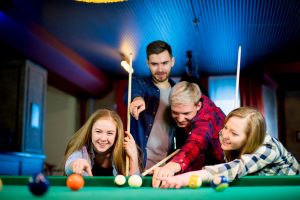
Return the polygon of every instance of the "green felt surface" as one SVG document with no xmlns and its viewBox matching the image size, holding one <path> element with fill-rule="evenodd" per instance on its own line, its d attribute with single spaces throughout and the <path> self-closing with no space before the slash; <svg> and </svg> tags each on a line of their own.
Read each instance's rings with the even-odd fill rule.
<svg viewBox="0 0 300 200">
<path fill-rule="evenodd" d="M 195 189 L 186 188 L 176 189 L 167 189 L 151 188 L 151 177 L 143 177 L 143 184 L 141 188 L 131 188 L 127 186 L 121 187 L 115 186 L 114 181 L 114 177 L 85 177 L 85 187 L 78 191 L 72 191 L 67 187 L 65 185 L 66 181 L 66 177 L 60 176 L 62 177 L 53 176 L 48 178 L 51 184 L 49 189 L 45 195 L 38 197 L 32 195 L 27 186 L 28 180 L 28 176 L 0 176 L 3 183 L 3 187 L 0 193 L 0 200 L 27 199 L 54 199 L 58 200 L 75 199 L 91 200 L 96 199 L 131 199 L 149 199 L 153 200 L 160 199 L 211 199 L 226 200 L 241 199 L 245 200 L 249 199 L 253 200 L 258 199 L 300 199 L 300 176 L 252 176 L 244 177 L 237 181 L 232 182 L 229 187 L 222 191 L 218 192 L 211 188 L 209 184 L 205 183 L 202 187 Z"/>
</svg>

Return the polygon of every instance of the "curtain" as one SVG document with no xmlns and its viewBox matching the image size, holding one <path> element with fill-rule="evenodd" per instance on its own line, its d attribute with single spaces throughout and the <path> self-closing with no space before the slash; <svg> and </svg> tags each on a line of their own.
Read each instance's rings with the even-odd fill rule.
<svg viewBox="0 0 300 200">
<path fill-rule="evenodd" d="M 240 81 L 240 86 L 241 102 L 241 106 L 247 106 L 255 108 L 263 114 L 264 114 L 263 96 L 262 93 L 262 81 L 263 81 L 262 77 L 258 72 L 257 74 L 253 73 L 251 74 L 241 74 Z"/>
</svg>

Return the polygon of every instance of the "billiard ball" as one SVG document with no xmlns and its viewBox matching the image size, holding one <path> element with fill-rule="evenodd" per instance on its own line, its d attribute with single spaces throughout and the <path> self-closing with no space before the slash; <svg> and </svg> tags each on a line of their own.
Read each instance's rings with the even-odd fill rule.
<svg viewBox="0 0 300 200">
<path fill-rule="evenodd" d="M 189 187 L 194 189 L 200 187 L 202 184 L 202 180 L 198 175 L 192 174 L 194 175 L 191 175 L 189 179 L 188 184 Z"/>
<path fill-rule="evenodd" d="M 212 187 L 217 191 L 221 191 L 228 187 L 229 187 L 229 185 L 228 181 L 225 176 L 215 176 L 211 183 Z"/>
<path fill-rule="evenodd" d="M 67 178 L 66 183 L 67 187 L 74 191 L 80 190 L 84 185 L 84 180 L 82 176 L 78 174 L 72 174 Z"/>
<path fill-rule="evenodd" d="M 131 187 L 132 187 L 136 188 L 141 187 L 142 183 L 142 178 L 138 175 L 133 175 L 129 177 L 128 181 L 128 185 Z"/>
<path fill-rule="evenodd" d="M 30 191 L 33 195 L 40 196 L 44 195 L 47 191 L 49 187 L 49 182 L 47 178 L 41 173 L 37 173 L 39 174 L 34 175 L 30 177 L 29 176 L 29 181 L 28 186 Z"/>
<path fill-rule="evenodd" d="M 117 175 L 114 180 L 115 184 L 119 186 L 123 186 L 125 184 L 126 180 L 125 176 L 121 175 Z"/>
</svg>

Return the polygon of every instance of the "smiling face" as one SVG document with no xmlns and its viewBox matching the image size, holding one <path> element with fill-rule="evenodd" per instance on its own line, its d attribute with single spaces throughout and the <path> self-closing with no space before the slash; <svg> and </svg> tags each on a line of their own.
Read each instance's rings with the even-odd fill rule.
<svg viewBox="0 0 300 200">
<path fill-rule="evenodd" d="M 117 135 L 117 131 L 116 126 L 111 119 L 99 119 L 93 124 L 92 129 L 92 142 L 94 150 L 97 153 L 103 153 L 107 151 L 114 145 L 115 139 Z"/>
<path fill-rule="evenodd" d="M 178 126 L 178 127 L 185 128 L 196 115 L 198 110 L 201 108 L 201 102 L 200 102 L 197 104 L 190 102 L 192 103 L 184 104 L 177 104 L 171 105 L 171 114 L 173 118 L 176 122 Z"/>
<path fill-rule="evenodd" d="M 248 122 L 246 118 L 231 117 L 228 120 L 224 126 L 224 127 L 220 133 L 220 137 L 221 147 L 222 149 L 227 151 L 234 150 L 240 150 L 242 149 L 246 142 L 247 137 L 246 132 L 247 124 Z"/>
<path fill-rule="evenodd" d="M 154 83 L 159 83 L 167 81 L 170 74 L 171 68 L 173 67 L 174 63 L 174 58 L 170 56 L 169 52 L 166 50 L 158 54 L 153 54 L 149 55 L 149 57 L 147 61 L 147 64 L 150 70 L 151 74 L 153 78 Z"/>
</svg>

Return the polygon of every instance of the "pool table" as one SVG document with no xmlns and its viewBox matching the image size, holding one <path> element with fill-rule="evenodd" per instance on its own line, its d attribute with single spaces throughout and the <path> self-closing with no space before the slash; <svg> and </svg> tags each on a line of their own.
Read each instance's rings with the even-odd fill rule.
<svg viewBox="0 0 300 200">
<path fill-rule="evenodd" d="M 245 200 L 249 199 L 253 200 L 260 199 L 272 199 L 270 200 L 279 199 L 300 199 L 300 176 L 247 176 L 230 183 L 230 187 L 222 191 L 218 192 L 211 188 L 209 183 L 204 183 L 202 187 L 195 189 L 186 188 L 176 189 L 167 189 L 151 188 L 151 177 L 143 177 L 143 184 L 141 188 L 131 188 L 126 185 L 123 187 L 118 187 L 114 185 L 114 177 L 85 177 L 85 187 L 78 191 L 72 191 L 67 187 L 65 185 L 66 181 L 66 177 L 62 176 L 50 176 L 48 178 L 51 184 L 48 191 L 42 196 L 37 199 L 47 199 L 64 200 L 68 199 L 72 200 L 77 199 L 86 200 L 101 199 L 105 199 L 109 200 L 114 199 L 128 199 L 132 200 L 137 199 L 149 199 L 153 200 L 162 199 L 192 199 L 227 200 L 241 199 Z M 27 186 L 28 180 L 28 176 L 0 176 L 3 183 L 3 187 L 0 193 L 0 200 L 20 200 L 24 199 L 28 200 L 37 198 L 31 194 Z"/>
</svg>

